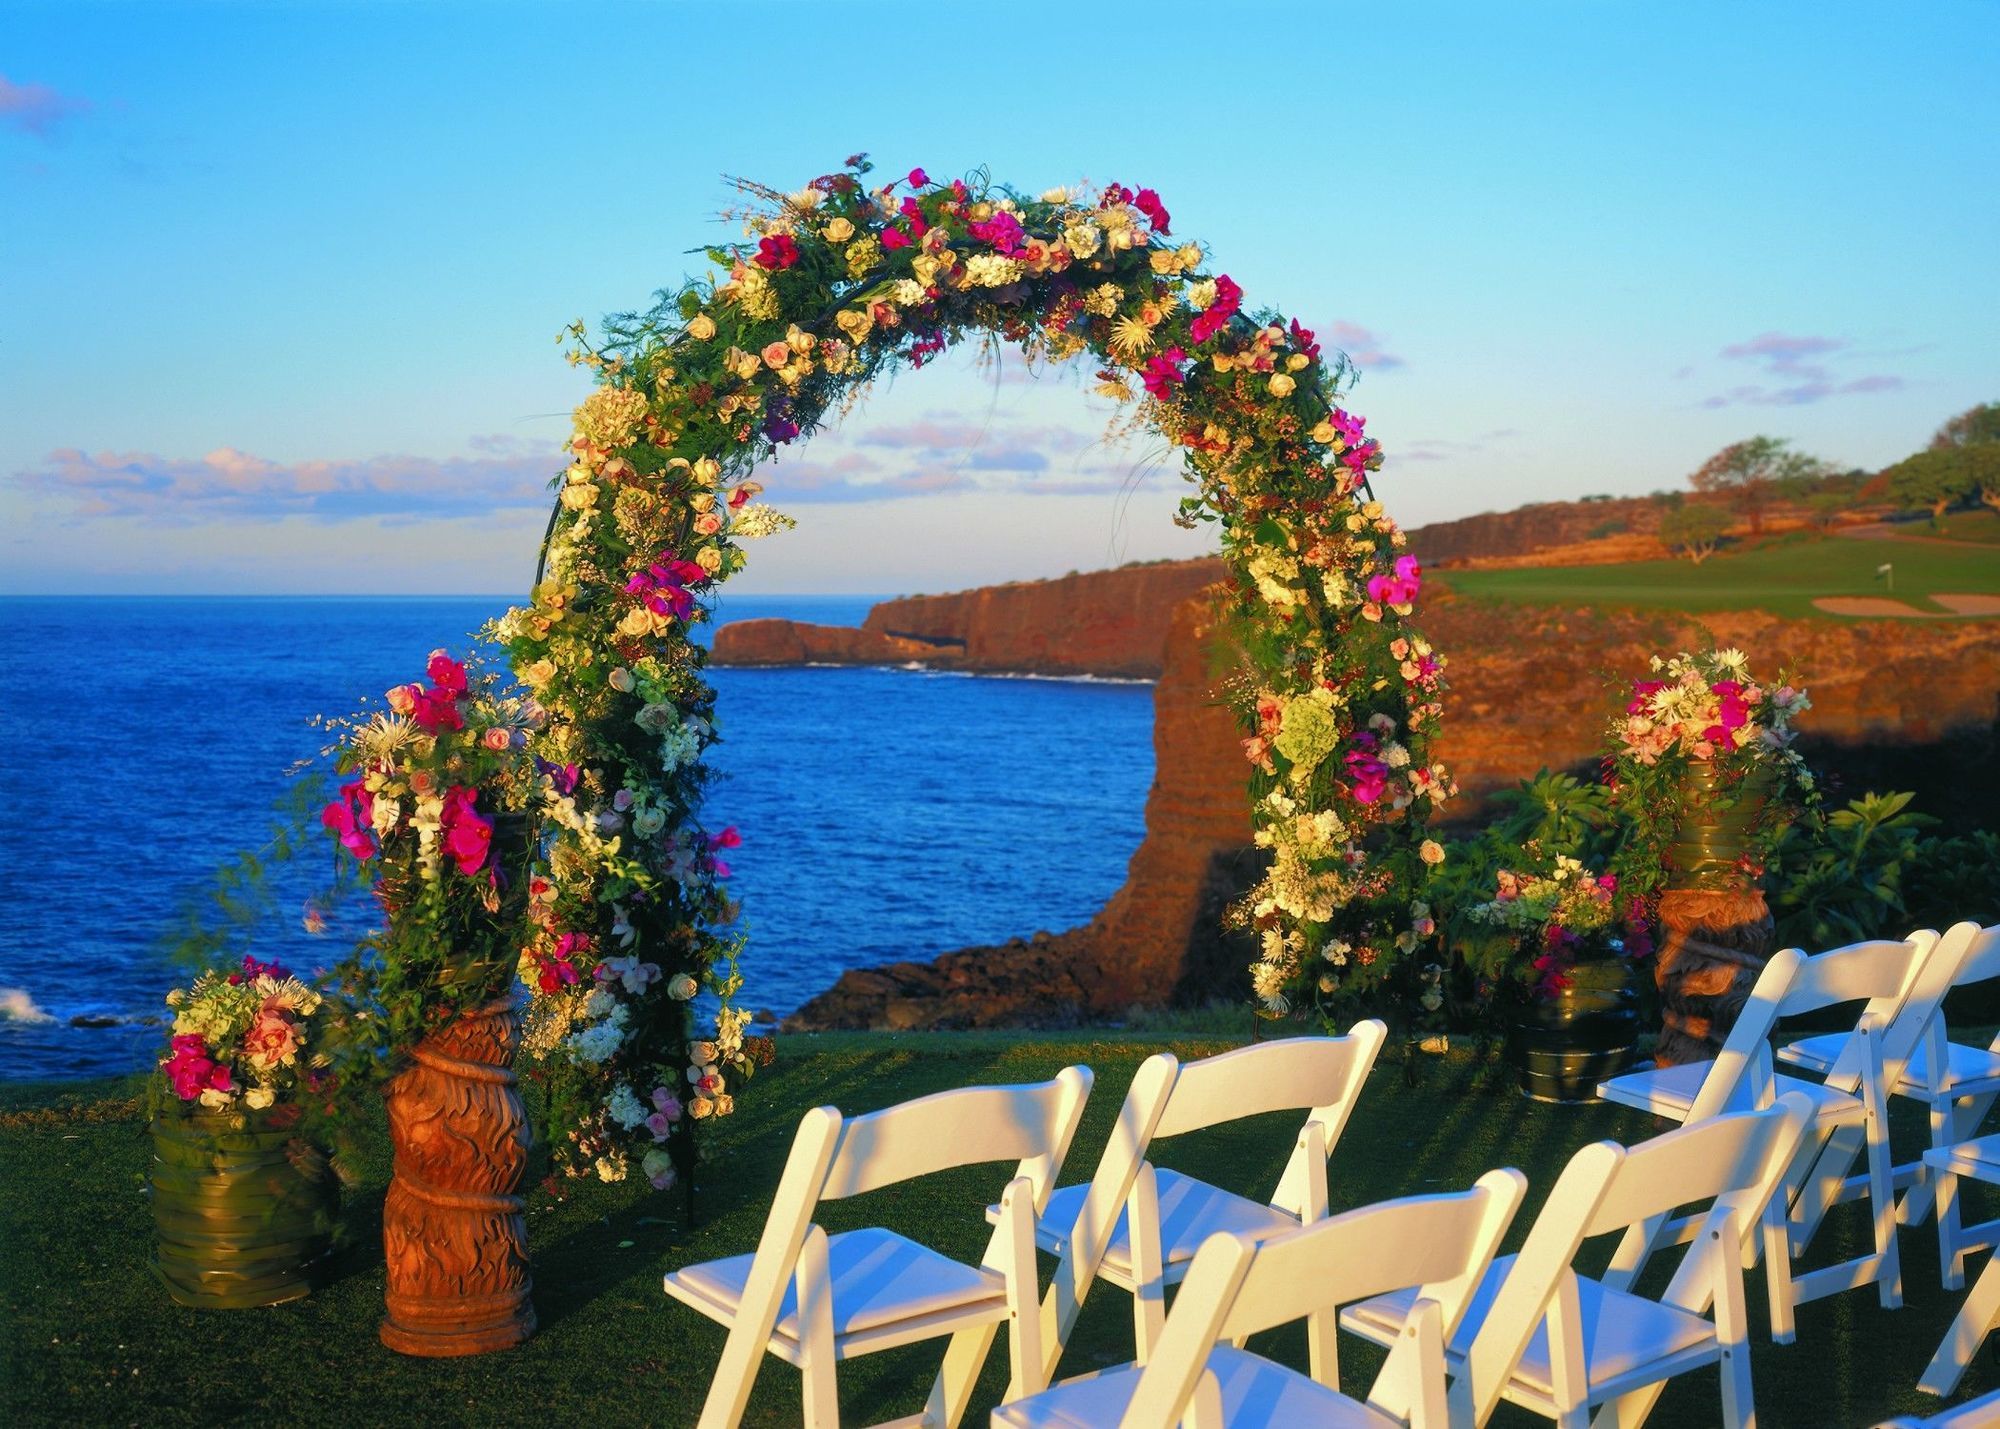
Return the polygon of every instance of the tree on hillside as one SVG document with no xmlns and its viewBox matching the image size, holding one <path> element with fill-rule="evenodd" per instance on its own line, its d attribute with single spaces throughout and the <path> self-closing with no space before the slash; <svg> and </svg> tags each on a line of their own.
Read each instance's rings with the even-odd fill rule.
<svg viewBox="0 0 2000 1429">
<path fill-rule="evenodd" d="M 1690 477 L 1690 485 L 1699 492 L 1725 495 L 1749 523 L 1752 534 L 1762 531 L 1764 511 L 1778 491 L 1803 492 L 1811 483 L 1829 474 L 1830 468 L 1817 458 L 1790 449 L 1787 440 L 1759 436 L 1730 445 L 1710 458 Z"/>
<path fill-rule="evenodd" d="M 1945 514 L 1952 506 L 1979 501 L 2000 511 L 2000 441 L 1936 447 L 1913 455 L 1884 472 L 1890 494 L 1901 506 L 1928 508 L 1934 525 L 1942 529 Z"/>
<path fill-rule="evenodd" d="M 1950 419 L 1939 428 L 1930 445 L 1932 450 L 2000 443 L 2000 401 L 1978 405 Z"/>
<path fill-rule="evenodd" d="M 1697 566 L 1715 551 L 1730 524 L 1729 515 L 1714 504 L 1689 502 L 1666 511 L 1661 518 L 1659 537 L 1670 550 L 1685 555 Z"/>
</svg>

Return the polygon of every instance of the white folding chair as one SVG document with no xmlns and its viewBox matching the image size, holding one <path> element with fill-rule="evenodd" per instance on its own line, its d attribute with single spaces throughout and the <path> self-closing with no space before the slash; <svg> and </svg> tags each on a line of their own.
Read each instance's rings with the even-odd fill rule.
<svg viewBox="0 0 2000 1429">
<path fill-rule="evenodd" d="M 1901 1305 L 1902 1283 L 1895 1224 L 1895 1179 L 1885 1110 L 1887 1077 L 1900 1074 L 1949 983 L 1950 967 L 1937 963 L 1938 935 L 1925 930 L 1906 940 L 1854 944 L 1807 958 L 1796 949 L 1782 950 L 1768 962 L 1716 1060 L 1628 1073 L 1599 1085 L 1604 1099 L 1690 1124 L 1723 1111 L 1766 1106 L 1782 1091 L 1802 1093 L 1814 1106 L 1813 1128 L 1767 1213 L 1788 1234 L 1764 1242 L 1773 1255 L 1766 1273 L 1772 1336 L 1780 1344 L 1795 1339 L 1795 1305 L 1873 1283 L 1884 1309 Z M 1822 1084 L 1775 1073 L 1769 1037 L 1779 1018 L 1865 1000 L 1852 1047 Z M 1794 1274 L 1792 1260 L 1805 1252 L 1834 1203 L 1867 1196 L 1874 1226 L 1871 1253 L 1802 1274 Z M 1665 1215 L 1650 1233 L 1646 1250 L 1687 1239 L 1694 1218 Z M 1866 1171 L 1850 1178 L 1854 1160 L 1865 1155 Z"/>
<path fill-rule="evenodd" d="M 1942 1008 L 1928 1024 L 1901 1077 L 1889 1085 L 1890 1094 L 1924 1103 L 1929 1111 L 1930 1149 L 1939 1151 L 1972 1138 L 2000 1095 L 2000 1035 L 1986 1048 L 1951 1042 Z M 1957 1200 L 1939 1195 L 1939 1183 L 1919 1161 L 1895 1167 L 1898 1184 L 1910 1183 L 1898 1206 L 1898 1221 L 1919 1226 L 1934 1208 L 1937 1212 L 1941 1274 L 1945 1289 L 1963 1289 L 1966 1255 L 2000 1243 L 2000 1220 L 1962 1227 Z M 2000 924 L 1986 929 L 1964 922 L 1946 931 L 1945 942 L 1963 938 L 1970 943 L 1951 980 L 1955 989 L 2000 978 Z M 1778 1060 L 1825 1075 L 1849 1052 L 1853 1034 L 1831 1033 L 1800 1039 L 1776 1050 Z"/>
<path fill-rule="evenodd" d="M 1039 1085 L 980 1087 L 943 1092 L 847 1120 L 833 1107 L 817 1107 L 802 1119 L 755 1253 L 685 1267 L 664 1277 L 667 1293 L 730 1329 L 698 1422 L 701 1429 L 731 1429 L 739 1423 L 766 1352 L 801 1368 L 804 1385 L 802 1423 L 814 1429 L 839 1425 L 835 1362 L 927 1339 L 951 1336 L 944 1362 L 923 1414 L 897 1423 L 955 1427 L 964 1415 L 976 1379 L 1000 1324 L 1009 1327 L 1010 1399 L 1046 1385 L 1035 1257 L 1036 1224 L 1079 1122 L 1093 1074 L 1074 1065 Z M 1006 1159 L 1020 1162 L 1001 1197 L 998 1225 L 978 1266 L 968 1266 L 887 1229 L 857 1229 L 830 1236 L 812 1221 L 817 1204 L 958 1167 Z"/>
<path fill-rule="evenodd" d="M 1052 1195 L 1039 1225 L 1040 1248 L 1063 1259 L 1043 1308 L 1044 1348 L 1050 1374 L 1091 1284 L 1099 1277 L 1133 1294 L 1136 1359 L 1145 1363 L 1165 1321 L 1165 1288 L 1183 1279 L 1200 1244 L 1224 1230 L 1259 1240 L 1328 1215 L 1327 1164 L 1386 1036 L 1385 1024 L 1373 1019 L 1357 1023 L 1345 1036 L 1282 1038 L 1181 1065 L 1167 1053 L 1148 1059 L 1135 1077 L 1112 1138 L 1091 1181 L 1061 1188 Z M 1152 1142 L 1263 1113 L 1302 1109 L 1309 1111 L 1275 1193 L 1266 1204 L 1149 1162 Z"/>
<path fill-rule="evenodd" d="M 1882 1422 L 1876 1429 L 1991 1429 L 2000 1422 L 2000 1389 L 1922 1419 L 1911 1416 L 1901 1416 Z"/>
<path fill-rule="evenodd" d="M 1813 1109 L 1803 1096 L 1788 1093 L 1773 1108 L 1720 1115 L 1628 1148 L 1606 1141 L 1583 1148 L 1567 1164 L 1518 1254 L 1496 1260 L 1473 1295 L 1459 1330 L 1447 1339 L 1453 1425 L 1484 1425 L 1502 1398 L 1553 1419 L 1563 1429 L 1586 1425 L 1591 1405 L 1604 1405 L 1596 1423 L 1633 1429 L 1644 1421 L 1669 1377 L 1719 1362 L 1722 1381 L 1722 1423 L 1735 1427 L 1755 1422 L 1741 1268 L 1758 1230 L 1777 1235 L 1760 1214 L 1794 1155 Z M 1660 1300 L 1633 1293 L 1653 1217 L 1694 1201 L 1709 1202 L 1693 1242 Z M 1405 1290 L 1349 1307 L 1340 1325 L 1380 1344 L 1395 1345 L 1413 1309 L 1413 1296 Z M 1572 1263 L 1584 1241 L 1618 1231 L 1624 1234 L 1602 1280 L 1577 1275 Z"/>
<path fill-rule="evenodd" d="M 1240 1233 L 1218 1233 L 1199 1247 L 1150 1361 L 1083 1375 L 993 1411 L 995 1429 L 1111 1429 L 1290 1429 L 1310 1425 L 1411 1426 L 1443 1429 L 1447 1422 L 1443 1351 L 1526 1192 L 1526 1179 L 1516 1170 L 1490 1171 L 1468 1192 L 1413 1197 L 1365 1207 L 1258 1241 Z M 1341 1303 L 1407 1286 L 1413 1306 L 1365 1402 L 1340 1394 L 1334 1329 Z M 1310 1377 L 1241 1348 L 1248 1336 L 1302 1318 L 1308 1325 Z"/>
</svg>

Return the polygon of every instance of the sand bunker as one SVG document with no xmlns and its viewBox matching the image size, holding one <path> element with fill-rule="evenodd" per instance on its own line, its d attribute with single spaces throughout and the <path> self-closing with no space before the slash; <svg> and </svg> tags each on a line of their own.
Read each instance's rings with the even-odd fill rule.
<svg viewBox="0 0 2000 1429">
<path fill-rule="evenodd" d="M 1883 597 L 1824 597 L 1813 600 L 1814 607 L 1831 614 L 1852 617 L 1936 618 L 1953 618 L 1945 613 L 1919 610 L 1902 601 Z M 1982 595 L 1947 595 L 1929 596 L 1953 614 L 1961 616 L 1985 616 L 2000 615 L 2000 596 Z"/>
<path fill-rule="evenodd" d="M 1933 594 L 1930 599 L 1961 615 L 1984 616 L 2000 615 L 2000 596 L 1985 594 Z"/>
</svg>

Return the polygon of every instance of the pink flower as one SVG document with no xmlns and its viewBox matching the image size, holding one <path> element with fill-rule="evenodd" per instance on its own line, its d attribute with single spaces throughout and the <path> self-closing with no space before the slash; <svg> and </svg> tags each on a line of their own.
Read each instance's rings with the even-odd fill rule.
<svg viewBox="0 0 2000 1429">
<path fill-rule="evenodd" d="M 1322 352 L 1312 330 L 1304 328 L 1295 318 L 1290 324 L 1290 331 L 1294 344 L 1298 351 L 1310 359 L 1317 360 Z"/>
<path fill-rule="evenodd" d="M 931 181 L 922 167 L 916 167 L 911 170 L 907 176 L 907 182 L 912 189 L 929 186 Z"/>
<path fill-rule="evenodd" d="M 1225 328 L 1240 309 L 1242 293 L 1239 286 L 1226 274 L 1216 278 L 1216 297 L 1207 309 L 1195 316 L 1190 326 L 1191 336 L 1198 343 L 1204 342 Z"/>
<path fill-rule="evenodd" d="M 1155 190 L 1141 187 L 1131 201 L 1147 218 L 1155 232 L 1162 235 L 1170 234 L 1170 216 Z"/>
<path fill-rule="evenodd" d="M 1370 577 L 1367 583 L 1369 600 L 1387 605 L 1408 605 L 1415 600 L 1421 589 L 1421 566 L 1414 556 L 1402 555 L 1395 561 L 1392 574 L 1378 574 Z"/>
<path fill-rule="evenodd" d="M 886 251 L 895 251 L 910 246 L 912 239 L 901 230 L 892 226 L 884 229 L 880 236 L 881 247 Z"/>
<path fill-rule="evenodd" d="M 1388 766 L 1376 756 L 1377 741 L 1372 734 L 1364 733 L 1356 736 L 1355 747 L 1345 755 L 1344 760 L 1351 786 L 1351 794 L 1359 804 L 1370 805 L 1378 801 L 1386 790 L 1388 778 Z"/>
<path fill-rule="evenodd" d="M 463 664 L 453 659 L 443 649 L 432 651 L 427 666 L 427 674 L 438 691 L 455 699 L 465 693 L 468 687 L 467 674 Z"/>
<path fill-rule="evenodd" d="M 792 350 L 784 340 L 774 340 L 762 349 L 761 355 L 766 366 L 774 370 L 783 368 L 790 359 Z"/>
<path fill-rule="evenodd" d="M 481 738 L 482 744 L 489 750 L 498 752 L 508 749 L 512 742 L 512 732 L 505 727 L 495 726 L 485 730 Z"/>
<path fill-rule="evenodd" d="M 403 684 L 390 689 L 385 696 L 389 708 L 398 715 L 408 716 L 413 712 L 418 698 L 423 691 L 419 684 Z"/>
<path fill-rule="evenodd" d="M 441 822 L 445 852 L 456 861 L 460 873 L 468 876 L 476 873 L 486 864 L 494 825 L 475 810 L 476 790 L 454 785 L 444 796 Z"/>
<path fill-rule="evenodd" d="M 1022 226 L 1014 214 L 1005 210 L 996 210 L 989 219 L 969 224 L 968 229 L 971 235 L 993 246 L 997 252 L 1009 256 L 1019 253 L 1023 236 Z"/>
<path fill-rule="evenodd" d="M 1350 447 L 1358 445 L 1364 440 L 1363 435 L 1366 419 L 1335 407 L 1330 415 L 1337 435 L 1345 445 Z"/>
<path fill-rule="evenodd" d="M 1186 354 L 1178 347 L 1172 347 L 1149 361 L 1142 371 L 1142 382 L 1149 394 L 1163 401 L 1172 395 L 1173 390 L 1185 380 L 1180 364 L 1186 360 Z"/>
<path fill-rule="evenodd" d="M 176 1095 L 186 1102 L 196 1100 L 206 1090 L 233 1091 L 233 1082 L 229 1069 L 211 1058 L 205 1041 L 199 1034 L 181 1034 L 171 1039 L 169 1056 L 161 1062 L 163 1072 Z"/>
<path fill-rule="evenodd" d="M 458 706 L 457 696 L 442 688 L 419 693 L 411 718 L 419 727 L 429 733 L 457 731 L 464 728 L 463 716 Z"/>
<path fill-rule="evenodd" d="M 377 851 L 371 828 L 373 799 L 360 780 L 341 786 L 340 799 L 324 807 L 321 818 L 323 827 L 336 832 L 342 845 L 358 860 L 366 860 Z"/>
<path fill-rule="evenodd" d="M 798 261 L 800 255 L 795 241 L 790 234 L 780 234 L 765 236 L 760 240 L 758 253 L 752 259 L 757 265 L 769 270 L 778 270 L 790 268 Z"/>
<path fill-rule="evenodd" d="M 283 1006 L 274 1000 L 267 1000 L 242 1040 L 242 1052 L 254 1064 L 268 1070 L 279 1066 L 289 1057 L 293 1057 L 304 1042 L 299 1030 Z"/>
</svg>

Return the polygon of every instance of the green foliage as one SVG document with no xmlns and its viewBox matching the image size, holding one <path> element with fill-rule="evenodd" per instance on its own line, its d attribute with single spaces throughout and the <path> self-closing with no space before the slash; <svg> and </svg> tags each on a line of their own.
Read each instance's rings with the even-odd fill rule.
<svg viewBox="0 0 2000 1429">
<path fill-rule="evenodd" d="M 1939 428 L 1931 443 L 1932 449 L 2000 443 L 2000 402 L 1989 402 L 1971 408 L 1950 419 Z"/>
<path fill-rule="evenodd" d="M 1788 828 L 1777 846 L 1766 882 L 1779 944 L 1817 950 L 1883 935 L 1899 936 L 1910 927 L 1904 889 L 1907 878 L 1926 855 L 1923 831 L 1938 821 L 1911 809 L 1911 793 L 1870 793 L 1825 818 L 1823 832 L 1803 823 Z"/>
<path fill-rule="evenodd" d="M 1690 484 L 1696 492 L 1724 494 L 1749 521 L 1753 532 L 1761 531 L 1763 515 L 1773 496 L 1783 491 L 1802 491 L 1829 473 L 1828 466 L 1817 458 L 1790 449 L 1788 441 L 1764 435 L 1732 444 L 1715 454 L 1691 475 Z"/>
<path fill-rule="evenodd" d="M 1936 446 L 1907 458 L 1884 472 L 1891 496 L 1904 507 L 1928 509 L 1935 523 L 1942 524 L 1944 514 L 1954 506 L 1983 503 L 2000 509 L 2000 443 Z"/>
<path fill-rule="evenodd" d="M 1662 516 L 1659 533 L 1662 543 L 1685 556 L 1698 565 L 1714 553 L 1731 524 L 1729 516 L 1719 508 L 1709 503 L 1685 503 L 1668 510 Z"/>
<path fill-rule="evenodd" d="M 1971 919 L 1986 927 L 2000 921 L 2000 833 L 1987 828 L 1923 839 L 1916 861 L 1905 871 L 1902 888 L 1909 926 L 1943 929 L 1956 922 Z"/>
</svg>

